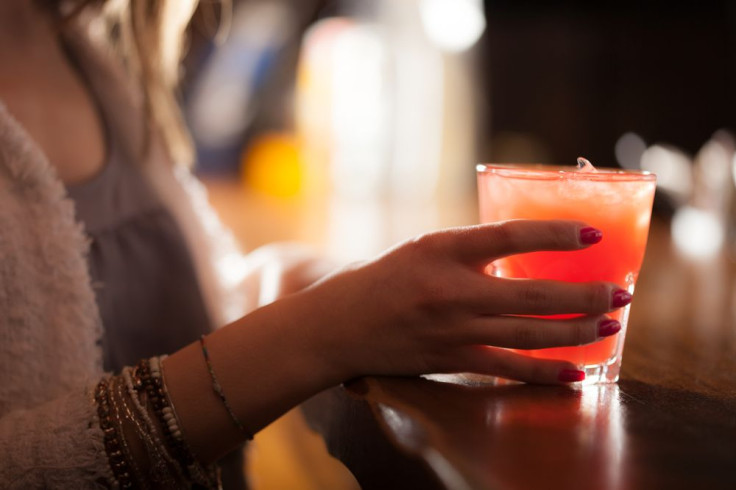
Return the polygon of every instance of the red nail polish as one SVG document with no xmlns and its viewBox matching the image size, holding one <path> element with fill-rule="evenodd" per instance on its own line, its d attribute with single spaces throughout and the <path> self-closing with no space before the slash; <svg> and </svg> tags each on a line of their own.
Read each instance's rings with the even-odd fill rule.
<svg viewBox="0 0 736 490">
<path fill-rule="evenodd" d="M 594 244 L 600 242 L 602 239 L 602 232 L 596 228 L 590 227 L 585 227 L 580 230 L 580 242 L 583 244 Z"/>
<path fill-rule="evenodd" d="M 620 331 L 621 325 L 618 321 L 611 319 L 605 319 L 600 321 L 598 325 L 598 337 L 605 337 L 613 335 Z"/>
<path fill-rule="evenodd" d="M 585 375 L 584 371 L 569 369 L 564 369 L 560 371 L 558 376 L 558 380 L 562 382 L 579 382 L 585 380 Z"/>
<path fill-rule="evenodd" d="M 614 291 L 612 297 L 612 301 L 611 305 L 615 308 L 619 308 L 627 305 L 631 302 L 632 296 L 628 291 L 621 289 Z"/>
</svg>

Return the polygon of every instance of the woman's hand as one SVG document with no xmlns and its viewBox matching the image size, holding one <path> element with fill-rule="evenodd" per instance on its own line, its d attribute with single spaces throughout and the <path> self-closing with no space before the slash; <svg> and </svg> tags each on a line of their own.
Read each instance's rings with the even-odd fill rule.
<svg viewBox="0 0 736 490">
<path fill-rule="evenodd" d="M 528 349 L 586 344 L 617 332 L 621 325 L 604 314 L 628 303 L 631 296 L 616 285 L 604 282 L 572 283 L 554 281 L 499 278 L 484 274 L 484 267 L 491 261 L 508 255 L 543 250 L 575 250 L 586 248 L 600 239 L 600 233 L 579 222 L 517 220 L 430 233 L 401 244 L 373 261 L 353 266 L 331 275 L 299 295 L 297 309 L 313 342 L 320 346 L 318 354 L 332 363 L 342 380 L 368 374 L 405 375 L 442 372 L 471 372 L 494 375 L 530 382 L 555 383 L 581 380 L 581 373 L 570 362 L 532 359 L 503 348 Z M 569 320 L 530 318 L 520 315 L 549 315 L 581 312 L 584 316 Z"/>
<path fill-rule="evenodd" d="M 600 239 L 600 233 L 580 223 L 557 221 L 512 221 L 437 232 L 403 243 L 373 261 L 342 269 L 301 291 L 279 299 L 214 332 L 207 339 L 208 355 L 219 383 L 236 415 L 252 431 L 257 431 L 305 399 L 329 387 L 362 375 L 410 375 L 444 372 L 474 372 L 539 383 L 560 383 L 580 380 L 580 372 L 569 362 L 527 358 L 503 348 L 525 349 L 588 343 L 615 332 L 618 326 L 604 314 L 629 302 L 629 294 L 610 283 L 575 283 L 497 278 L 484 274 L 484 265 L 502 256 L 539 250 L 579 250 Z M 191 448 L 204 462 L 213 461 L 242 441 L 242 433 L 233 430 L 233 422 L 213 388 L 200 345 L 194 342 L 165 360 L 164 369 L 169 395 Z M 521 316 L 580 313 L 585 316 L 571 320 L 556 320 Z"/>
</svg>

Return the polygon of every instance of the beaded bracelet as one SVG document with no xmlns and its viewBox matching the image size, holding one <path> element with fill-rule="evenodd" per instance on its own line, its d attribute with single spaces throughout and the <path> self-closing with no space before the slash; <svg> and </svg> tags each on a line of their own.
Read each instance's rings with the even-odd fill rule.
<svg viewBox="0 0 736 490">
<path fill-rule="evenodd" d="M 94 397 L 96 403 L 100 426 L 104 435 L 103 439 L 106 454 L 116 482 L 121 488 L 125 489 L 134 488 L 134 483 L 133 478 L 131 474 L 131 470 L 121 449 L 120 436 L 113 424 L 111 418 L 110 395 L 108 380 L 103 378 L 98 384 L 95 390 Z"/>
<path fill-rule="evenodd" d="M 122 370 L 119 396 L 126 416 L 141 441 L 145 446 L 150 465 L 149 477 L 156 483 L 171 483 L 176 486 L 176 478 L 186 479 L 177 460 L 171 456 L 165 445 L 159 436 L 156 428 L 148 413 L 148 408 L 144 405 L 145 399 L 140 397 L 134 386 L 131 368 L 127 367 Z M 134 406 L 129 408 L 123 388 L 123 384 L 127 390 L 128 397 Z M 176 471 L 176 476 L 172 472 L 172 468 Z"/>
<path fill-rule="evenodd" d="M 178 422 L 178 417 L 173 403 L 168 394 L 166 382 L 163 369 L 163 360 L 168 356 L 162 356 L 159 358 L 152 358 L 150 364 L 152 375 L 154 379 L 159 378 L 162 390 L 168 402 L 168 406 L 163 407 L 161 411 L 160 418 L 163 422 L 165 432 L 169 433 L 174 440 L 179 441 L 184 445 L 184 437 Z"/>
<path fill-rule="evenodd" d="M 151 404 L 167 445 L 172 451 L 179 467 L 184 469 L 189 479 L 194 482 L 207 488 L 217 488 L 219 484 L 219 476 L 216 468 L 205 468 L 198 462 L 183 438 L 177 423 L 165 415 L 172 414 L 169 398 L 162 380 L 159 357 L 149 360 L 141 360 L 136 367 L 136 388 L 145 392 L 147 399 Z"/>
<path fill-rule="evenodd" d="M 117 422 L 117 429 L 119 436 L 119 441 L 121 444 L 121 450 L 128 462 L 132 470 L 133 477 L 142 490 L 147 490 L 148 486 L 144 478 L 143 473 L 138 466 L 133 456 L 124 433 L 124 419 L 133 423 L 138 423 L 129 412 L 124 399 L 123 386 L 122 380 L 118 377 L 112 377 L 108 387 L 109 397 L 109 401 L 115 415 L 115 419 Z M 116 394 L 118 401 L 116 402 Z"/>
<path fill-rule="evenodd" d="M 148 488 L 150 484 L 156 487 L 177 488 L 182 481 L 188 481 L 194 484 L 193 488 L 221 488 L 219 472 L 217 466 L 205 467 L 198 463 L 182 438 L 178 425 L 164 415 L 171 412 L 160 368 L 160 359 L 154 358 L 151 362 L 143 360 L 135 368 L 125 367 L 119 376 L 104 378 L 96 385 L 93 396 L 97 409 L 97 419 L 103 434 L 103 443 L 111 471 L 111 483 L 114 488 Z M 151 466 L 147 475 L 143 475 L 132 456 L 123 428 L 124 422 L 144 445 Z M 158 423 L 154 424 L 149 412 L 156 415 Z"/>
<path fill-rule="evenodd" d="M 238 429 L 245 435 L 248 440 L 253 440 L 253 434 L 245 427 L 238 418 L 231 407 L 215 374 L 205 343 L 205 335 L 200 336 L 200 342 L 203 354 L 212 381 L 213 391 L 217 394 L 228 413 L 231 419 Z"/>
<path fill-rule="evenodd" d="M 160 380 L 160 387 L 164 399 L 168 400 L 168 406 L 163 406 L 160 413 L 156 412 L 165 427 L 164 432 L 169 434 L 174 440 L 183 441 L 183 436 L 180 428 L 178 424 L 178 419 L 168 395 L 161 365 L 166 356 L 158 358 L 152 358 L 149 362 L 151 374 L 154 380 Z"/>
</svg>

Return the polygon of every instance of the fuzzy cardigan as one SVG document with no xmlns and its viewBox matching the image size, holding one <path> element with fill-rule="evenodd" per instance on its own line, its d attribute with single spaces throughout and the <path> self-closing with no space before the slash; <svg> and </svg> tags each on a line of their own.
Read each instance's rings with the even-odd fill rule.
<svg viewBox="0 0 736 490">
<path fill-rule="evenodd" d="M 65 196 L 65 189 L 39 147 L 0 102 L 0 488 L 92 488 L 109 486 L 111 474 L 103 446 L 103 435 L 98 425 L 91 391 L 102 375 L 100 339 L 102 327 L 85 261 L 88 243 L 81 225 L 75 221 L 73 203 Z M 119 115 L 111 128 L 127 140 L 127 147 L 138 150 L 148 148 L 140 162 L 145 177 L 170 210 L 181 229 L 191 252 L 213 325 L 222 325 L 256 306 L 258 299 L 258 272 L 263 263 L 257 256 L 241 256 L 232 236 L 224 230 L 208 204 L 205 191 L 188 170 L 172 164 L 158 138 L 144 144 L 142 101 L 129 87 L 122 69 L 93 46 L 86 37 L 73 35 L 69 41 L 89 69 L 90 81 L 105 90 L 116 90 L 112 112 Z"/>
</svg>

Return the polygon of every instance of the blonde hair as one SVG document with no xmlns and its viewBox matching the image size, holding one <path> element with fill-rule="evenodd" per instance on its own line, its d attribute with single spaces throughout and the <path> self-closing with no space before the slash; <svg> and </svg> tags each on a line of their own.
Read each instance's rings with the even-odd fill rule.
<svg viewBox="0 0 736 490">
<path fill-rule="evenodd" d="M 64 23 L 81 15 L 91 16 L 93 22 L 98 23 L 102 33 L 117 51 L 134 80 L 139 84 L 144 96 L 146 114 L 150 125 L 161 134 L 171 156 L 176 163 L 192 164 L 194 159 L 194 146 L 183 116 L 177 94 L 177 90 L 180 79 L 182 57 L 185 44 L 187 28 L 198 5 L 198 0 L 76 0 L 71 2 L 62 0 L 37 0 L 44 4 Z M 224 13 L 230 2 L 220 0 L 219 5 Z M 215 8 L 213 2 L 206 2 L 209 9 Z"/>
</svg>

